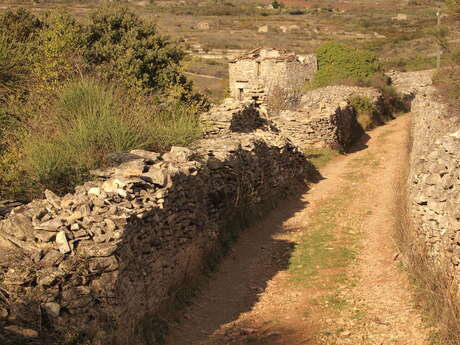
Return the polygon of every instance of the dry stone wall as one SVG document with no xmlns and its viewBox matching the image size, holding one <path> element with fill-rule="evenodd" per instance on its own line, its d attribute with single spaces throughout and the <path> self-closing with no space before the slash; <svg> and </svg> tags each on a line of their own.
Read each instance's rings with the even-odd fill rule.
<svg viewBox="0 0 460 345">
<path fill-rule="evenodd" d="M 302 148 L 310 146 L 317 147 L 328 147 L 337 150 L 344 151 L 348 146 L 361 137 L 363 131 L 357 122 L 356 113 L 350 103 L 350 99 L 357 96 L 368 98 L 378 114 L 383 112 L 384 103 L 382 95 L 378 90 L 370 88 L 343 86 L 332 86 L 313 90 L 306 93 L 301 97 L 300 106 L 295 110 L 290 110 L 282 111 L 277 115 L 269 117 L 276 127 L 296 145 Z"/>
<path fill-rule="evenodd" d="M 56 325 L 64 325 L 67 329 L 82 322 L 88 325 L 101 319 L 115 320 L 125 328 L 135 329 L 140 325 L 152 326 L 145 322 L 160 314 L 174 299 L 176 294 L 184 286 L 193 286 L 210 259 L 221 253 L 221 244 L 231 237 L 233 232 L 300 186 L 305 186 L 305 182 L 314 171 L 297 148 L 258 117 L 258 110 L 251 106 L 228 106 L 226 112 L 221 109 L 220 129 L 208 124 L 209 135 L 198 143 L 193 150 L 176 147 L 162 155 L 152 152 L 138 150 L 123 154 L 114 154 L 111 158 L 117 165 L 103 171 L 95 171 L 96 179 L 76 188 L 75 193 L 60 197 L 49 191 L 45 191 L 45 198 L 13 209 L 0 224 L 0 285 L 12 303 L 5 310 L 0 303 L 0 315 L 7 316 L 8 324 L 42 310 Z M 39 307 L 30 307 L 30 303 Z"/>
<path fill-rule="evenodd" d="M 271 119 L 280 130 L 282 134 L 290 138 L 291 141 L 300 148 L 313 147 L 328 147 L 340 151 L 344 151 L 351 143 L 362 135 L 356 120 L 356 115 L 354 110 L 348 103 L 344 102 L 336 107 L 328 107 L 311 110 L 297 111 L 285 110 L 287 111 L 281 111 L 279 115 Z"/>
<path fill-rule="evenodd" d="M 412 126 L 412 146 L 408 184 L 408 209 L 416 239 L 416 245 L 423 249 L 423 254 L 429 257 L 434 264 L 460 282 L 460 140 L 459 123 L 449 116 L 447 106 L 440 102 L 431 83 L 431 71 L 426 72 L 411 72 L 393 76 L 395 86 L 409 97 L 413 97 L 412 108 L 413 119 Z"/>
</svg>

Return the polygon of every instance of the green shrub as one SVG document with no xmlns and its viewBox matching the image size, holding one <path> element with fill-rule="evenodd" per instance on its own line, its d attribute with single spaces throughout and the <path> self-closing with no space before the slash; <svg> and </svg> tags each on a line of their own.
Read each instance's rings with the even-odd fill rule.
<svg viewBox="0 0 460 345">
<path fill-rule="evenodd" d="M 323 44 L 318 48 L 316 53 L 318 60 L 318 70 L 312 83 L 312 87 L 322 87 L 339 83 L 348 82 L 357 82 L 371 77 L 381 69 L 376 55 L 368 51 L 356 49 L 336 42 L 328 42 Z"/>
<path fill-rule="evenodd" d="M 95 70 L 106 80 L 119 79 L 127 86 L 150 91 L 164 91 L 173 87 L 182 86 L 184 93 L 191 92 L 191 86 L 182 72 L 180 64 L 185 54 L 178 46 L 159 34 L 155 25 L 142 20 L 136 15 L 125 8 L 119 7 L 105 7 L 92 14 L 87 30 L 85 59 L 91 65 L 95 66 Z"/>
<path fill-rule="evenodd" d="M 279 2 L 275 0 L 275 2 L 274 0 L 271 4 L 274 9 L 279 9 L 284 7 L 284 4 L 281 2 Z"/>
<path fill-rule="evenodd" d="M 45 187 L 60 192 L 68 192 L 74 186 L 88 179 L 90 169 L 103 167 L 106 153 L 142 148 L 159 151 L 166 150 L 173 145 L 186 146 L 201 136 L 198 114 L 205 104 L 201 97 L 192 93 L 192 85 L 183 75 L 181 63 L 185 53 L 166 38 L 159 35 L 154 25 L 143 21 L 127 9 L 117 8 L 100 8 L 86 25 L 79 24 L 67 13 L 47 14 L 40 21 L 26 11 L 10 11 L 0 17 L 0 120 L 0 198 L 12 198 L 29 199 L 39 195 Z M 87 80 L 86 75 L 91 75 L 93 79 Z"/>
<path fill-rule="evenodd" d="M 291 15 L 304 15 L 305 13 L 305 11 L 304 10 L 296 9 L 291 9 L 293 10 L 289 10 L 288 13 Z"/>
<path fill-rule="evenodd" d="M 350 104 L 352 105 L 356 112 L 358 122 L 364 130 L 371 129 L 375 125 L 374 120 L 376 110 L 370 98 L 360 96 L 356 96 L 349 99 Z"/>
<path fill-rule="evenodd" d="M 202 131 L 200 127 L 198 113 L 200 110 L 200 104 L 191 104 L 173 103 L 166 106 L 160 107 L 158 112 L 151 117 L 150 130 L 150 136 L 156 140 L 149 144 L 149 148 L 159 151 L 163 151 L 174 145 L 181 146 L 187 146 L 202 136 Z"/>
</svg>

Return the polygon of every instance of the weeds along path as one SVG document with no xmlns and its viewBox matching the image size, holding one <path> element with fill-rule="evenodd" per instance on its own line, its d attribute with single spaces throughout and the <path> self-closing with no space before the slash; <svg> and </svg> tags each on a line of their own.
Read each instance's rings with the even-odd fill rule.
<svg viewBox="0 0 460 345">
<path fill-rule="evenodd" d="M 240 345 L 244 344 L 267 345 L 351 344 L 356 345 L 427 345 L 428 329 L 423 328 L 420 313 L 413 305 L 410 286 L 404 272 L 399 268 L 393 236 L 398 221 L 397 202 L 398 191 L 396 181 L 400 180 L 408 161 L 407 152 L 410 117 L 405 115 L 371 132 L 370 136 L 357 146 L 354 153 L 335 158 L 321 172 L 324 178 L 299 197 L 284 202 L 255 226 L 243 232 L 231 251 L 205 285 L 197 294 L 171 329 L 167 345 Z"/>
</svg>

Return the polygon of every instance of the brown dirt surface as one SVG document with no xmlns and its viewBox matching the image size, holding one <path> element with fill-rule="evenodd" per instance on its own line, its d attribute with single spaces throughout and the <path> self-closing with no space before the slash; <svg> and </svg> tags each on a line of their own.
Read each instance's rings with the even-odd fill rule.
<svg viewBox="0 0 460 345">
<path fill-rule="evenodd" d="M 410 285 L 406 274 L 401 270 L 393 235 L 398 221 L 396 184 L 406 169 L 410 116 L 404 115 L 386 125 L 374 130 L 349 154 L 335 158 L 320 171 L 324 178 L 297 197 L 281 202 L 279 206 L 256 225 L 242 233 L 230 252 L 193 299 L 171 330 L 167 345 L 309 345 L 332 344 L 375 345 L 428 345 L 429 329 L 424 326 L 420 312 L 414 304 Z"/>
</svg>

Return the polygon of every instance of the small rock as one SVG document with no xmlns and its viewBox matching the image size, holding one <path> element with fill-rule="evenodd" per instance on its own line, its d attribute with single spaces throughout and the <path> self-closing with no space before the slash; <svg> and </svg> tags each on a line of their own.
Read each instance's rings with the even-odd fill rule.
<svg viewBox="0 0 460 345">
<path fill-rule="evenodd" d="M 137 155 L 130 153 L 120 153 L 114 152 L 116 153 L 110 153 L 105 156 L 105 159 L 110 166 L 114 166 L 122 164 L 130 161 L 139 159 L 141 157 Z"/>
<path fill-rule="evenodd" d="M 121 164 L 116 167 L 115 171 L 117 176 L 120 176 L 126 178 L 138 177 L 139 176 L 145 171 L 145 164 L 144 159 L 137 159 Z"/>
<path fill-rule="evenodd" d="M 55 232 L 43 231 L 39 230 L 35 230 L 34 233 L 34 237 L 39 240 L 43 242 L 49 242 L 53 240 L 55 238 L 56 234 Z"/>
<path fill-rule="evenodd" d="M 45 303 L 44 306 L 45 309 L 48 314 L 53 317 L 59 317 L 61 308 L 59 304 L 54 302 L 48 302 L 50 303 Z"/>
<path fill-rule="evenodd" d="M 170 151 L 170 152 L 166 153 L 162 156 L 163 160 L 181 163 L 189 161 L 193 154 L 193 150 L 192 152 L 189 148 L 181 147 L 173 146 Z"/>
<path fill-rule="evenodd" d="M 83 217 L 82 213 L 80 211 L 76 211 L 69 216 L 65 218 L 68 223 L 70 224 L 74 224 L 77 220 L 81 220 Z"/>
<path fill-rule="evenodd" d="M 117 189 L 116 191 L 119 196 L 123 198 L 127 198 L 128 195 L 126 191 L 122 189 Z"/>
<path fill-rule="evenodd" d="M 62 220 L 59 218 L 55 218 L 48 221 L 42 223 L 35 227 L 36 230 L 52 231 L 57 232 L 60 226 L 61 228 L 62 224 Z"/>
<path fill-rule="evenodd" d="M 37 272 L 38 278 L 37 276 L 37 281 L 38 285 L 43 286 L 51 286 L 55 283 L 57 279 L 62 277 L 66 274 L 65 273 L 59 269 L 55 268 L 47 268 Z"/>
<path fill-rule="evenodd" d="M 103 257 L 92 259 L 89 263 L 89 267 L 90 271 L 95 272 L 108 272 L 116 270 L 118 267 L 118 263 L 117 259 L 113 256 L 109 256 L 111 257 Z"/>
<path fill-rule="evenodd" d="M 0 307 L 0 318 L 6 319 L 7 318 L 9 314 L 7 309 Z"/>
<path fill-rule="evenodd" d="M 64 258 L 64 255 L 60 252 L 56 250 L 52 249 L 51 250 L 47 252 L 43 258 L 42 257 L 41 262 L 46 266 L 56 266 L 60 264 Z"/>
<path fill-rule="evenodd" d="M 112 232 L 116 229 L 116 225 L 110 218 L 106 218 L 104 221 L 105 225 L 106 225 L 106 229 L 108 232 Z"/>
<path fill-rule="evenodd" d="M 74 205 L 74 203 L 75 203 L 73 199 L 65 199 L 61 201 L 61 207 L 65 209 L 67 209 L 72 208 L 70 207 Z"/>
<path fill-rule="evenodd" d="M 36 331 L 32 329 L 24 328 L 14 325 L 4 326 L 4 330 L 23 336 L 29 338 L 35 338 L 39 336 L 39 333 Z"/>
<path fill-rule="evenodd" d="M 139 156 L 145 159 L 147 163 L 151 163 L 150 164 L 154 163 L 159 160 L 160 156 L 160 154 L 156 152 L 149 151 L 137 149 L 129 152 L 135 155 Z"/>
<path fill-rule="evenodd" d="M 157 185 L 162 187 L 166 184 L 167 178 L 167 170 L 162 168 L 154 167 L 150 167 L 149 171 L 148 172 L 143 174 L 140 178 L 146 181 Z"/>
<path fill-rule="evenodd" d="M 99 244 L 90 246 L 86 246 L 81 248 L 83 255 L 87 256 L 88 257 L 106 257 L 110 256 L 116 251 L 118 246 L 116 244 L 110 243 L 102 243 L 104 244 Z"/>
<path fill-rule="evenodd" d="M 60 252 L 66 254 L 64 253 L 68 253 L 72 250 L 71 249 L 68 242 L 66 237 L 66 233 L 64 231 L 60 231 L 56 236 L 56 243 Z"/>
<path fill-rule="evenodd" d="M 88 195 L 92 195 L 99 196 L 101 193 L 100 188 L 96 187 L 93 187 L 88 190 Z"/>
<path fill-rule="evenodd" d="M 61 207 L 61 200 L 56 194 L 49 190 L 45 190 L 45 192 L 44 192 L 46 200 L 57 209 L 60 209 Z"/>
</svg>

